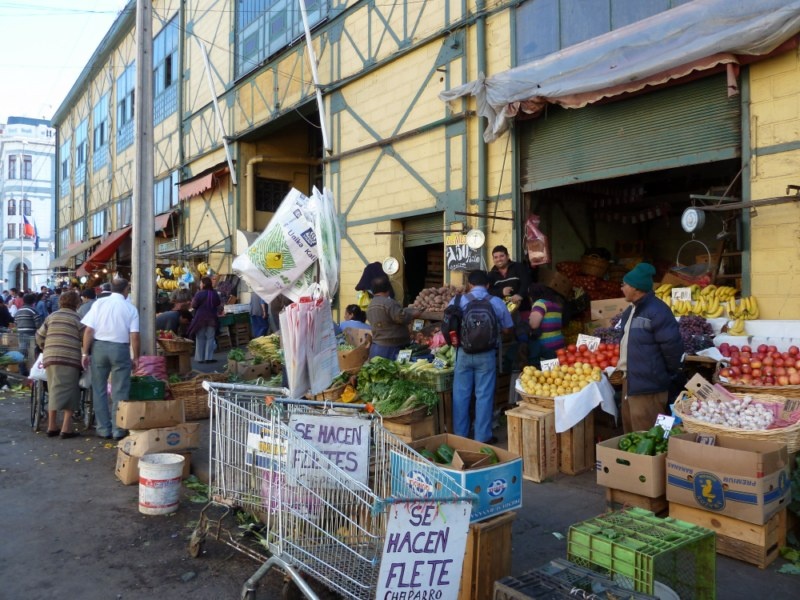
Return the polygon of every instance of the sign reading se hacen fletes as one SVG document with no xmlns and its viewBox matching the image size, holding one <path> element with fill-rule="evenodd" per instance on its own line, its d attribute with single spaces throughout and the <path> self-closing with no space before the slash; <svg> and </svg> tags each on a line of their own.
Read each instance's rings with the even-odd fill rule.
<svg viewBox="0 0 800 600">
<path fill-rule="evenodd" d="M 471 510 L 470 502 L 430 502 L 412 503 L 397 503 L 391 506 L 386 531 L 376 596 L 376 600 L 410 600 L 415 599 L 456 600 L 458 596 Z"/>
<path fill-rule="evenodd" d="M 481 256 L 479 250 L 473 249 L 468 246 L 466 242 L 466 234 L 448 234 L 445 239 L 446 265 L 447 270 L 452 271 L 471 271 L 481 268 Z"/>
<path fill-rule="evenodd" d="M 356 417 L 326 415 L 326 416 L 297 413 L 289 418 L 289 428 L 328 459 L 346 472 L 349 477 L 368 486 L 369 466 L 369 455 L 371 426 L 370 421 Z M 312 453 L 300 448 L 298 444 L 292 444 L 290 438 L 287 469 L 293 477 L 304 482 L 319 481 L 324 484 L 327 465 L 320 464 Z"/>
</svg>

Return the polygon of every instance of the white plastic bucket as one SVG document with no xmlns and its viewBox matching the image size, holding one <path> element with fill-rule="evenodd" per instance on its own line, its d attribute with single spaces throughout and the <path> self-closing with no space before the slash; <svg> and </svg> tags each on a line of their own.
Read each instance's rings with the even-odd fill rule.
<svg viewBox="0 0 800 600">
<path fill-rule="evenodd" d="M 139 509 L 140 513 L 151 515 L 157 515 L 170 514 L 178 509 L 181 480 L 185 458 L 179 454 L 165 453 L 158 453 L 142 456 L 139 460 Z"/>
</svg>

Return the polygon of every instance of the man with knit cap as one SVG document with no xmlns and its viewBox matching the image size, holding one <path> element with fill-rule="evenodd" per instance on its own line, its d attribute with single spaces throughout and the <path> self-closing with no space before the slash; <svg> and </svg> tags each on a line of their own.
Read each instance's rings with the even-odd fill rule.
<svg viewBox="0 0 800 600">
<path fill-rule="evenodd" d="M 623 331 L 617 368 L 625 374 L 622 396 L 622 419 L 624 432 L 647 430 L 653 426 L 658 415 L 666 411 L 670 386 L 674 379 L 679 376 L 683 353 L 683 346 L 677 322 L 670 308 L 653 294 L 653 283 L 654 267 L 647 263 L 640 263 L 623 277 L 622 292 L 631 305 L 625 310 L 618 325 Z"/>
</svg>

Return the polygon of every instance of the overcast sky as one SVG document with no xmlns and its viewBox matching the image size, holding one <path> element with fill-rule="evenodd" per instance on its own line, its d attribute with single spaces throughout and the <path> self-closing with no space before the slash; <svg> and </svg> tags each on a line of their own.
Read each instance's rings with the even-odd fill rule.
<svg viewBox="0 0 800 600">
<path fill-rule="evenodd" d="M 122 8 L 127 4 L 127 0 L 0 0 L 0 123 L 5 122 L 10 115 L 50 119 L 69 91 L 94 51 L 110 28 Z"/>
</svg>

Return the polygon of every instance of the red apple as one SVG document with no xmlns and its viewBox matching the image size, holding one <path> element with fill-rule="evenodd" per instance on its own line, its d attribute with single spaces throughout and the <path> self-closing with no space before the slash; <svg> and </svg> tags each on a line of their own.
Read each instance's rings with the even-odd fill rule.
<svg viewBox="0 0 800 600">
<path fill-rule="evenodd" d="M 800 385 L 800 373 L 794 372 L 796 373 L 791 373 L 789 376 L 789 381 L 791 385 Z"/>
<path fill-rule="evenodd" d="M 775 381 L 776 381 L 774 377 L 763 377 L 762 380 L 764 384 L 770 386 L 775 385 Z"/>
<path fill-rule="evenodd" d="M 796 368 L 793 366 L 788 366 L 790 367 L 786 367 L 786 373 L 790 375 L 798 372 L 797 368 Z"/>
<path fill-rule="evenodd" d="M 799 370 L 800 370 L 800 358 L 799 358 L 795 361 L 794 366 L 795 368 Z"/>
<path fill-rule="evenodd" d="M 784 359 L 782 358 L 775 358 L 773 363 L 775 367 L 784 367 L 785 363 Z"/>
<path fill-rule="evenodd" d="M 741 373 L 744 374 L 749 374 L 752 372 L 752 368 L 750 364 L 745 364 L 741 365 Z"/>
<path fill-rule="evenodd" d="M 769 347 L 765 344 L 760 344 L 757 348 L 757 352 L 761 353 L 765 353 L 769 351 Z"/>
<path fill-rule="evenodd" d="M 732 374 L 730 368 L 724 368 L 720 369 L 719 374 L 721 377 L 730 378 Z"/>
<path fill-rule="evenodd" d="M 761 369 L 757 368 L 753 368 L 751 372 L 751 374 L 754 380 L 759 379 L 761 378 L 762 374 L 762 373 Z"/>
<path fill-rule="evenodd" d="M 752 350 L 750 346 L 748 345 L 743 345 L 741 348 L 741 352 L 752 352 Z"/>
<path fill-rule="evenodd" d="M 768 347 L 768 351 L 772 353 L 777 351 L 777 347 L 775 345 L 771 345 L 769 346 Z"/>
<path fill-rule="evenodd" d="M 768 354 L 774 359 L 776 359 L 781 357 L 781 353 L 777 351 L 772 351 Z"/>
<path fill-rule="evenodd" d="M 766 366 L 770 366 L 774 364 L 774 358 L 771 356 L 767 356 L 763 359 L 762 363 Z"/>
<path fill-rule="evenodd" d="M 799 353 L 800 355 L 800 349 L 796 346 L 793 345 L 788 348 L 788 353 L 792 356 L 798 356 Z"/>
<path fill-rule="evenodd" d="M 747 373 L 743 373 L 741 377 L 742 382 L 749 384 L 751 381 L 752 383 L 752 378 L 751 374 Z"/>
<path fill-rule="evenodd" d="M 765 365 L 762 370 L 762 373 L 766 376 L 771 376 L 775 375 L 773 366 L 769 365 Z"/>
<path fill-rule="evenodd" d="M 742 373 L 740 368 L 738 367 L 731 367 L 730 370 L 731 374 L 735 377 L 739 377 Z"/>
<path fill-rule="evenodd" d="M 730 351 L 733 352 L 740 352 L 740 348 L 736 345 L 732 345 L 734 344 L 730 345 Z"/>
<path fill-rule="evenodd" d="M 739 357 L 735 356 L 731 356 L 730 362 L 731 366 L 738 366 L 742 364 Z M 797 361 L 800 362 L 800 360 Z"/>
<path fill-rule="evenodd" d="M 729 355 L 729 354 L 731 350 L 730 344 L 724 342 L 719 345 L 719 351 L 724 355 Z"/>
<path fill-rule="evenodd" d="M 760 361 L 756 360 L 749 363 L 752 369 L 760 369 L 763 365 L 764 364 Z"/>
<path fill-rule="evenodd" d="M 739 357 L 744 363 L 744 361 L 748 361 L 752 359 L 752 354 L 749 352 L 744 352 L 740 353 Z"/>
<path fill-rule="evenodd" d="M 787 375 L 788 373 L 787 369 L 786 368 L 781 366 L 782 367 L 776 367 L 774 368 L 774 372 L 776 376 Z"/>
<path fill-rule="evenodd" d="M 789 381 L 790 381 L 789 377 L 785 375 L 782 375 L 778 376 L 777 381 L 778 385 L 783 386 L 789 385 Z"/>
</svg>

